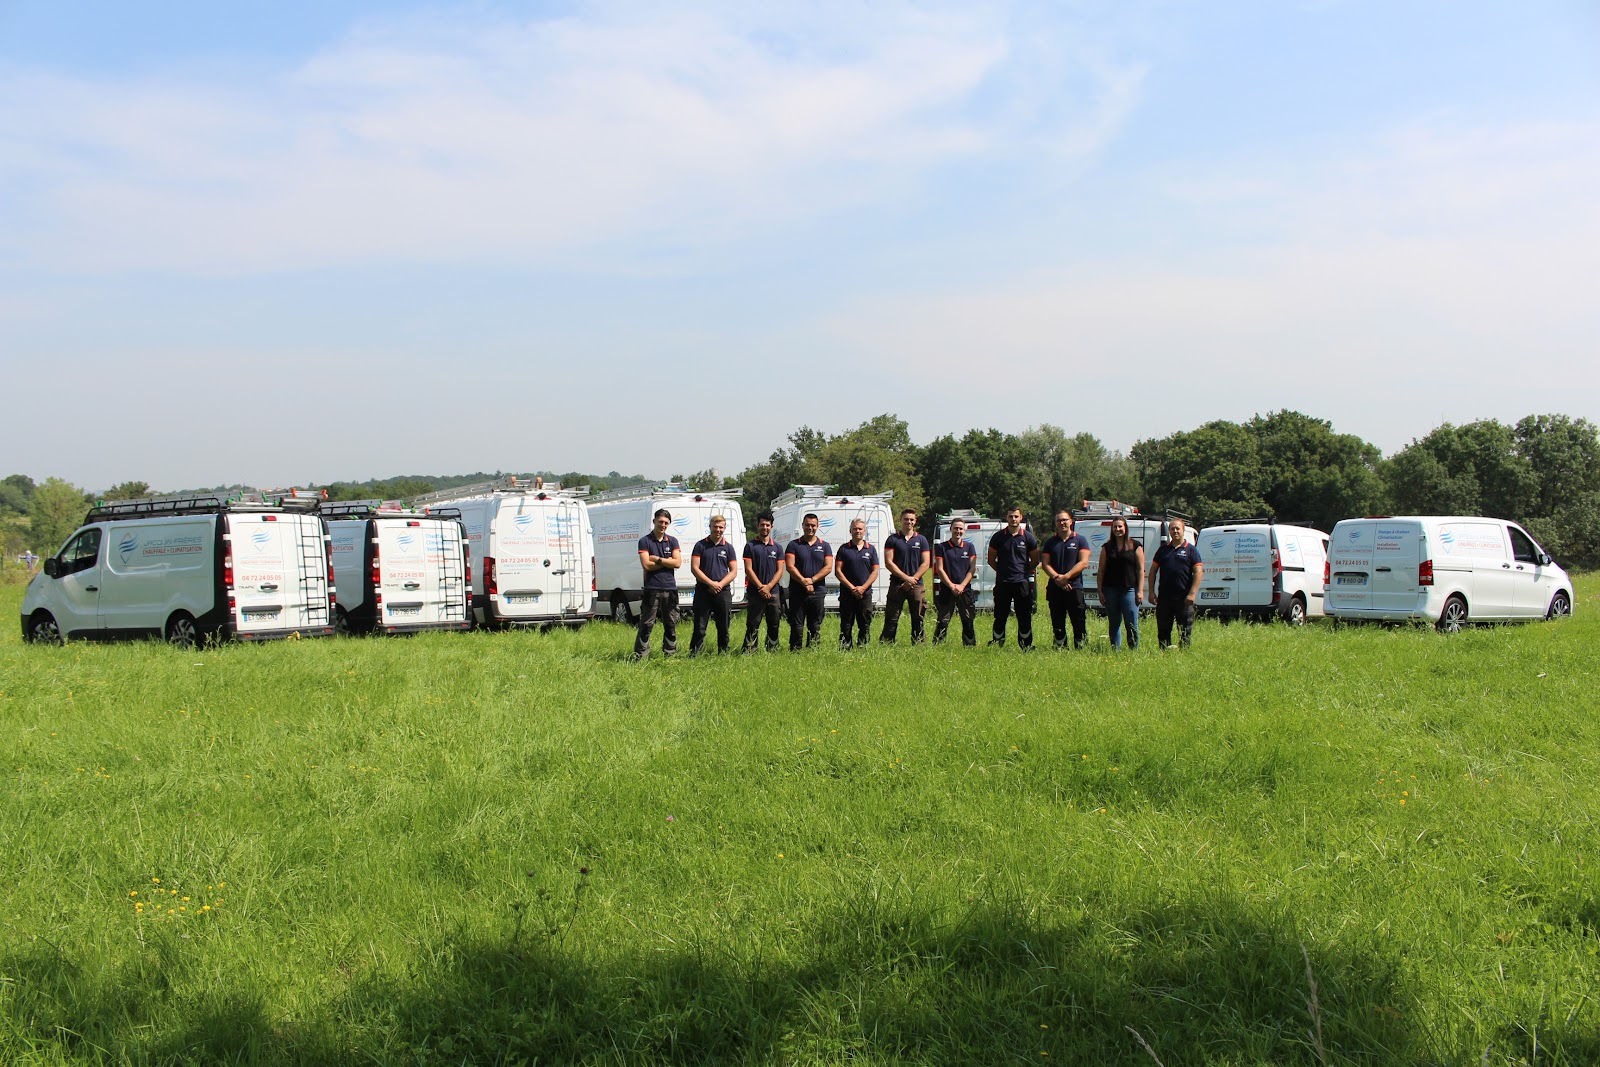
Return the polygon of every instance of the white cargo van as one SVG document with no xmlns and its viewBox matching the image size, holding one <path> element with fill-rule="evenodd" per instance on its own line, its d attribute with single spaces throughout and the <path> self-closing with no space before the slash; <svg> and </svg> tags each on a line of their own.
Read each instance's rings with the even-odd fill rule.
<svg viewBox="0 0 1600 1067">
<path fill-rule="evenodd" d="M 975 594 L 975 609 L 981 611 L 993 611 L 993 592 L 996 579 L 994 570 L 987 563 L 987 551 L 990 539 L 1007 525 L 1004 520 L 980 515 L 972 509 L 956 509 L 937 518 L 936 542 L 949 541 L 951 521 L 960 517 L 966 524 L 964 538 L 972 543 L 977 554 L 977 571 L 970 589 Z M 936 574 L 934 580 L 936 594 L 941 584 Z M 1025 522 L 1024 529 L 1033 530 L 1032 524 Z M 1042 547 L 1044 538 L 1038 538 Z"/>
<path fill-rule="evenodd" d="M 1481 517 L 1430 517 L 1400 516 L 1341 520 L 1332 531 L 1328 558 L 1326 613 L 1339 620 L 1429 620 L 1450 633 L 1473 621 L 1552 618 L 1572 613 L 1573 587 L 1570 578 L 1519 525 L 1505 520 Z"/>
<path fill-rule="evenodd" d="M 588 505 L 595 538 L 597 593 L 593 609 L 596 615 L 607 614 L 616 621 L 633 622 L 632 606 L 641 600 L 643 577 L 637 546 L 639 539 L 651 531 L 655 511 L 665 507 L 673 516 L 669 533 L 681 543 L 682 563 L 676 577 L 681 607 L 687 608 L 692 602 L 695 585 L 690 560 L 694 544 L 708 535 L 711 517 L 720 514 L 727 518 L 725 537 L 741 557 L 747 540 L 740 499 L 743 490 L 697 491 L 678 482 L 623 487 L 590 496 Z M 743 605 L 745 588 L 742 580 L 736 580 L 731 587 L 735 605 Z"/>
<path fill-rule="evenodd" d="M 106 640 L 162 636 L 180 647 L 192 647 L 214 639 L 252 640 L 332 634 L 335 593 L 329 539 L 314 499 L 268 499 L 192 494 L 113 502 L 92 507 L 83 523 L 28 585 L 20 612 L 24 637 L 31 641 L 51 641 L 69 637 Z"/>
<path fill-rule="evenodd" d="M 457 509 L 440 506 L 427 513 L 405 510 L 398 502 L 368 500 L 325 503 L 319 509 L 329 527 L 336 584 L 343 592 L 336 609 L 335 626 L 341 632 L 401 633 L 437 629 L 469 630 L 472 620 L 470 597 L 470 559 L 464 527 Z"/>
<path fill-rule="evenodd" d="M 1313 528 L 1271 522 L 1263 518 L 1210 526 L 1198 533 L 1197 546 L 1204 565 L 1196 606 L 1205 614 L 1221 617 L 1278 617 L 1297 625 L 1324 614 L 1324 575 L 1329 535 Z"/>
<path fill-rule="evenodd" d="M 1075 530 L 1089 541 L 1091 553 L 1088 565 L 1083 573 L 1085 603 L 1087 608 L 1104 613 L 1098 599 L 1097 575 L 1101 552 L 1110 536 L 1111 526 L 1115 518 L 1121 517 L 1126 521 L 1130 538 L 1144 547 L 1146 572 L 1153 561 L 1155 550 L 1167 537 L 1167 523 L 1165 518 L 1148 517 L 1141 514 L 1138 508 L 1115 501 L 1083 500 L 1081 509 L 1074 509 Z M 1147 596 L 1140 610 L 1154 611 L 1154 590 L 1147 589 Z M 1186 540 L 1191 544 L 1196 543 L 1196 532 L 1192 525 L 1186 523 Z M 1172 511 L 1172 517 L 1183 517 Z"/>
<path fill-rule="evenodd" d="M 880 572 L 873 585 L 875 606 L 881 611 L 889 588 L 889 571 L 882 563 L 887 539 L 897 528 L 891 505 L 892 492 L 851 496 L 829 493 L 835 487 L 824 485 L 796 485 L 778 496 L 770 505 L 774 515 L 774 538 L 781 547 L 802 536 L 802 520 L 807 513 L 815 513 L 819 520 L 819 537 L 836 550 L 850 540 L 850 525 L 857 517 L 866 521 L 866 540 L 877 547 L 880 560 Z M 838 583 L 836 578 L 829 577 L 824 610 L 836 611 L 838 607 Z"/>
<path fill-rule="evenodd" d="M 595 564 L 593 537 L 585 499 L 588 488 L 546 487 L 541 480 L 507 476 L 496 480 L 427 494 L 411 501 L 430 513 L 447 506 L 458 511 L 469 542 L 471 573 L 478 576 L 473 598 L 476 622 L 483 627 L 580 625 L 592 616 Z"/>
</svg>

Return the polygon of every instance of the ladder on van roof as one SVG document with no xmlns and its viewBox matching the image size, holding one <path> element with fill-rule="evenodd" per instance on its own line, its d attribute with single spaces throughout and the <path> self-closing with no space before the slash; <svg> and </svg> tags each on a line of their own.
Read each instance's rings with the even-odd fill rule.
<svg viewBox="0 0 1600 1067">
<path fill-rule="evenodd" d="M 674 496 L 692 496 L 697 500 L 723 500 L 743 497 L 743 488 L 712 490 L 700 490 L 680 482 L 642 483 L 603 491 L 589 497 L 589 502 L 593 504 Z"/>
<path fill-rule="evenodd" d="M 798 502 L 813 501 L 820 503 L 832 500 L 836 495 L 839 499 L 833 502 L 840 505 L 856 503 L 889 502 L 893 497 L 893 490 L 872 494 L 837 494 L 829 491 L 836 489 L 837 485 L 793 485 L 772 501 L 770 506 L 774 509 Z"/>
<path fill-rule="evenodd" d="M 214 514 L 227 511 L 314 510 L 317 502 L 309 499 L 270 500 L 258 493 L 238 493 L 227 495 L 211 493 L 185 493 L 97 502 L 86 514 L 84 524 L 108 519 L 205 514 Z"/>
<path fill-rule="evenodd" d="M 314 524 L 302 521 L 297 524 L 300 570 L 300 586 L 304 600 L 305 624 L 309 626 L 329 626 L 330 599 L 328 593 L 329 572 L 331 565 L 325 533 L 325 523 L 319 519 Z"/>
<path fill-rule="evenodd" d="M 494 480 L 453 487 L 415 496 L 411 501 L 413 506 L 423 505 L 434 502 L 455 501 L 497 493 L 522 494 L 547 499 L 559 497 L 588 497 L 589 486 L 564 487 L 559 482 L 546 484 L 541 476 L 506 475 Z"/>
<path fill-rule="evenodd" d="M 1084 499 L 1080 509 L 1074 509 L 1074 519 L 1090 517 L 1113 517 L 1118 516 L 1129 517 L 1141 515 L 1140 509 L 1134 506 L 1122 503 L 1116 500 L 1090 500 Z"/>
</svg>

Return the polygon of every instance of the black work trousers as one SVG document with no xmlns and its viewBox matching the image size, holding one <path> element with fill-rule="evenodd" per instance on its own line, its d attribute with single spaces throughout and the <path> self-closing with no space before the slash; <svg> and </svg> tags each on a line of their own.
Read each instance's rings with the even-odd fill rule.
<svg viewBox="0 0 1600 1067">
<path fill-rule="evenodd" d="M 959 595 L 953 594 L 942 585 L 937 587 L 935 596 L 936 622 L 933 640 L 936 645 L 942 643 L 946 637 L 951 617 L 958 614 L 961 621 L 963 645 L 971 647 L 976 645 L 975 622 L 975 592 L 969 587 Z"/>
<path fill-rule="evenodd" d="M 994 618 L 991 644 L 1001 645 L 1005 643 L 1007 623 L 1012 614 L 1016 614 L 1018 647 L 1025 649 L 1032 648 L 1032 623 L 1036 607 L 1034 585 L 1026 581 L 997 581 L 994 588 Z"/>
<path fill-rule="evenodd" d="M 791 651 L 799 651 L 802 647 L 801 632 L 804 627 L 804 642 L 807 648 L 820 638 L 825 606 L 825 586 L 819 582 L 809 594 L 802 585 L 795 583 L 790 585 L 787 592 L 789 632 L 789 646 Z"/>
<path fill-rule="evenodd" d="M 910 617 L 912 644 L 924 641 L 925 591 L 920 581 L 909 588 L 901 579 L 893 578 L 885 602 L 885 615 L 880 640 L 886 643 L 894 643 L 897 637 L 899 618 L 903 606 Z"/>
<path fill-rule="evenodd" d="M 753 651 L 758 646 L 763 620 L 766 625 L 766 651 L 776 651 L 779 647 L 779 633 L 780 619 L 783 613 L 784 589 L 781 584 L 773 587 L 770 597 L 764 597 L 753 587 L 747 587 L 745 615 L 746 619 L 746 631 L 742 647 L 743 651 Z"/>
<path fill-rule="evenodd" d="M 1184 596 L 1158 598 L 1156 609 L 1158 644 L 1161 649 L 1170 648 L 1174 621 L 1178 624 L 1180 632 L 1180 647 L 1186 648 L 1190 646 L 1196 610 L 1195 605 Z"/>
<path fill-rule="evenodd" d="M 704 586 L 697 586 L 692 607 L 693 630 L 689 652 L 691 656 L 698 654 L 703 647 L 709 626 L 714 623 L 716 628 L 718 652 L 727 652 L 729 648 L 729 636 L 732 618 L 732 587 L 725 587 L 719 591 L 713 591 Z"/>
<path fill-rule="evenodd" d="M 1047 585 L 1045 598 L 1050 612 L 1055 648 L 1067 648 L 1067 625 L 1069 618 L 1072 630 L 1073 648 L 1083 648 L 1087 643 L 1087 625 L 1085 601 L 1082 587 L 1061 588 L 1052 582 Z"/>
<path fill-rule="evenodd" d="M 648 654 L 652 632 L 659 618 L 663 629 L 662 655 L 670 656 L 675 654 L 677 645 L 678 596 L 677 589 L 667 590 L 644 589 L 640 605 L 640 613 L 634 651 L 635 658 L 644 659 Z"/>
<path fill-rule="evenodd" d="M 840 643 L 841 648 L 849 649 L 855 645 L 866 646 L 870 643 L 870 629 L 873 612 L 873 591 L 870 586 L 864 594 L 857 596 L 848 590 L 841 588 L 839 593 Z"/>
</svg>

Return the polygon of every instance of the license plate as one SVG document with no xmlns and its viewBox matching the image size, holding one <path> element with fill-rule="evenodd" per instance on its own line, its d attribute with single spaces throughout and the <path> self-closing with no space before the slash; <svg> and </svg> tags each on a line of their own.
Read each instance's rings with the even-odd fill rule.
<svg viewBox="0 0 1600 1067">
<path fill-rule="evenodd" d="M 540 601 L 540 595 L 505 595 L 502 599 L 506 604 L 513 605 L 537 605 Z"/>
<path fill-rule="evenodd" d="M 1367 582 L 1367 575 L 1362 574 L 1335 575 L 1335 584 L 1343 586 L 1364 586 Z"/>
<path fill-rule="evenodd" d="M 1228 590 L 1201 590 L 1200 597 L 1201 600 L 1224 600 L 1228 598 Z"/>
<path fill-rule="evenodd" d="M 693 590 L 683 590 L 679 592 L 679 598 L 681 602 L 690 602 L 694 599 L 694 594 Z"/>
<path fill-rule="evenodd" d="M 390 614 L 397 617 L 402 616 L 415 616 L 420 615 L 421 609 L 418 605 L 411 607 L 397 607 L 391 609 Z"/>
<path fill-rule="evenodd" d="M 276 611 L 266 612 L 247 612 L 242 613 L 242 618 L 244 622 L 262 622 L 275 621 L 280 617 L 280 612 Z"/>
</svg>

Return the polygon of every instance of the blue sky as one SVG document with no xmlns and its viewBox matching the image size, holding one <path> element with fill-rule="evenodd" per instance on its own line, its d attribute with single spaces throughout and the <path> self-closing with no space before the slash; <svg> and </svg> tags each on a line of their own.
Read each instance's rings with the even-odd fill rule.
<svg viewBox="0 0 1600 1067">
<path fill-rule="evenodd" d="M 1600 5 L 1572 0 L 1530 4 L 1415 2 L 868 4 L 54 4 L 0 0 L 0 360 L 8 381 L 36 383 L 0 424 L 0 467 L 99 487 L 134 477 L 164 487 L 243 481 L 264 484 L 481 469 L 736 470 L 763 457 L 799 424 L 836 432 L 886 410 L 909 420 L 914 438 L 1052 422 L 1119 448 L 1210 420 L 1294 407 L 1393 450 L 1441 422 L 1557 411 L 1600 421 Z"/>
</svg>

